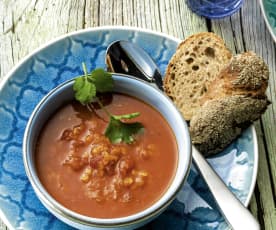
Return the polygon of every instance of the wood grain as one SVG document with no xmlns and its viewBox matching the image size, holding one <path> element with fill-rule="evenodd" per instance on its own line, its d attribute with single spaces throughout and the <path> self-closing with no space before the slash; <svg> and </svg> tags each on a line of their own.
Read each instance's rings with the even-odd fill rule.
<svg viewBox="0 0 276 230">
<path fill-rule="evenodd" d="M 246 0 L 241 10 L 237 13 L 225 19 L 210 21 L 196 15 L 189 10 L 184 0 L 68 0 L 0 0 L 0 74 L 1 78 L 22 58 L 41 45 L 50 40 L 66 33 L 84 28 L 108 25 L 124 25 L 145 28 L 165 33 L 183 39 L 192 34 L 202 31 L 212 31 L 220 35 L 225 41 L 228 47 L 235 53 L 252 50 L 261 56 L 268 63 L 270 70 L 270 78 L 268 92 L 268 96 L 272 103 L 260 121 L 256 122 L 260 153 L 258 177 L 256 187 L 250 206 L 252 213 L 259 219 L 263 229 L 276 229 L 276 207 L 275 203 L 276 183 L 276 143 L 275 139 L 276 133 L 276 100 L 275 96 L 276 86 L 276 48 L 262 17 L 258 1 Z M 5 225 L 1 222 L 0 229 L 6 229 Z"/>
</svg>

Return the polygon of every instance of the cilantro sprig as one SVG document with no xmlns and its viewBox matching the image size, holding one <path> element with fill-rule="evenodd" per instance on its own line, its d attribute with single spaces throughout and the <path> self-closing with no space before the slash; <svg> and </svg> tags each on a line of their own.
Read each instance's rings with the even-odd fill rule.
<svg viewBox="0 0 276 230">
<path fill-rule="evenodd" d="M 76 100 L 77 100 L 84 105 L 91 103 L 95 98 L 97 92 L 103 93 L 112 91 L 114 83 L 113 82 L 112 75 L 109 73 L 100 68 L 96 69 L 89 74 L 87 72 L 86 64 L 82 63 L 83 70 L 85 74 L 76 78 L 74 83 L 73 88 L 75 92 L 75 96 Z"/>
<path fill-rule="evenodd" d="M 113 116 L 115 115 L 110 116 L 110 118 L 108 126 L 105 131 L 105 135 L 109 138 L 112 143 L 117 143 L 124 142 L 128 144 L 133 143 L 134 139 L 133 135 L 137 133 L 142 129 L 143 129 L 143 125 L 141 123 L 137 122 L 131 123 L 127 123 L 121 122 L 121 119 L 131 119 L 136 117 L 140 115 L 139 113 L 134 113 L 130 114 L 127 114 L 119 116 Z"/>
<path fill-rule="evenodd" d="M 128 114 L 118 115 L 113 115 L 106 109 L 97 96 L 97 92 L 103 93 L 112 91 L 114 86 L 112 75 L 101 68 L 96 69 L 89 74 L 88 74 L 86 66 L 83 62 L 82 66 L 84 73 L 84 75 L 77 77 L 74 82 L 73 89 L 75 93 L 75 99 L 84 105 L 88 106 L 91 102 L 96 101 L 103 110 L 109 117 L 109 122 L 107 127 L 104 133 L 107 138 L 113 143 L 117 143 L 124 142 L 128 144 L 132 143 L 134 140 L 134 136 L 138 133 L 143 129 L 143 125 L 138 122 L 125 122 L 131 119 L 135 118 L 141 114 L 138 112 Z"/>
</svg>

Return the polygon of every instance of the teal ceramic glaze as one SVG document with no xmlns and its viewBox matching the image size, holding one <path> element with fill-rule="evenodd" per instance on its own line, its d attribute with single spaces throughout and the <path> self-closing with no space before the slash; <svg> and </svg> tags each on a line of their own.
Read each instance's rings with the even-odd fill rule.
<svg viewBox="0 0 276 230">
<path fill-rule="evenodd" d="M 260 3 L 262 11 L 264 17 L 268 28 L 271 34 L 274 39 L 275 43 L 276 41 L 276 0 L 260 0 Z"/>
<path fill-rule="evenodd" d="M 24 59 L 9 72 L 0 83 L 0 184 L 0 215 L 10 229 L 39 230 L 68 230 L 72 228 L 60 221 L 46 210 L 37 198 L 25 174 L 22 156 L 22 139 L 28 119 L 38 102 L 54 87 L 82 73 L 81 63 L 85 62 L 89 71 L 97 67 L 105 67 L 105 52 L 108 45 L 116 40 L 128 40 L 137 44 L 146 50 L 158 65 L 163 75 L 171 57 L 174 53 L 180 40 L 167 35 L 129 27 L 100 27 L 80 31 L 66 35 L 53 41 L 38 49 Z M 184 229 L 192 230 L 229 229 L 220 213 L 206 185 L 193 165 L 186 182 L 177 197 L 161 216 L 150 223 L 142 229 L 169 229 L 173 230 Z M 255 129 L 251 125 L 241 136 L 222 152 L 208 160 L 215 170 L 237 197 L 241 200 L 243 204 L 248 205 L 256 180 L 258 160 L 258 150 Z"/>
</svg>

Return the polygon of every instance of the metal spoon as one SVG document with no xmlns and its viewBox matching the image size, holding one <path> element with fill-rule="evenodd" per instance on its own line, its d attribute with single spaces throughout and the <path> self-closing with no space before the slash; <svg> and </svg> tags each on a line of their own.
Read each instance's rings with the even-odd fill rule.
<svg viewBox="0 0 276 230">
<path fill-rule="evenodd" d="M 234 230 L 243 230 L 245 229 L 256 230 L 261 228 L 253 216 L 249 211 L 235 196 L 228 188 L 197 149 L 193 145 L 192 152 L 192 158 L 199 171 L 209 188 L 221 211 L 227 222 L 231 225 Z M 143 49 L 128 41 L 116 41 L 109 46 L 106 53 L 106 63 L 109 70 L 113 72 L 122 73 L 132 75 L 149 82 L 156 84 L 160 90 L 163 90 L 162 77 L 156 64 L 148 54 Z"/>
</svg>

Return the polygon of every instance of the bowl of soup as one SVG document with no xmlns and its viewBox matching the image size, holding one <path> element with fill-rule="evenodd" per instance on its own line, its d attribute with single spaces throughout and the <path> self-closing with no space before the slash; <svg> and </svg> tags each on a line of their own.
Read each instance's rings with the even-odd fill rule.
<svg viewBox="0 0 276 230">
<path fill-rule="evenodd" d="M 84 106 L 75 100 L 73 87 L 74 79 L 68 81 L 56 87 L 45 96 L 35 108 L 26 127 L 23 143 L 23 159 L 26 173 L 37 196 L 44 206 L 54 215 L 66 223 L 79 229 L 133 229 L 144 225 L 163 212 L 173 200 L 185 181 L 191 164 L 191 143 L 187 124 L 175 106 L 167 96 L 150 84 L 129 76 L 117 74 L 111 74 L 114 81 L 114 88 L 112 92 L 104 96 L 105 108 L 113 114 L 123 114 L 137 112 L 141 114 L 133 120 L 144 125 L 141 131 L 135 135 L 135 140 L 130 143 L 119 142 L 115 143 L 111 142 L 104 132 L 107 126 L 108 118 L 102 109 L 96 106 Z"/>
</svg>

